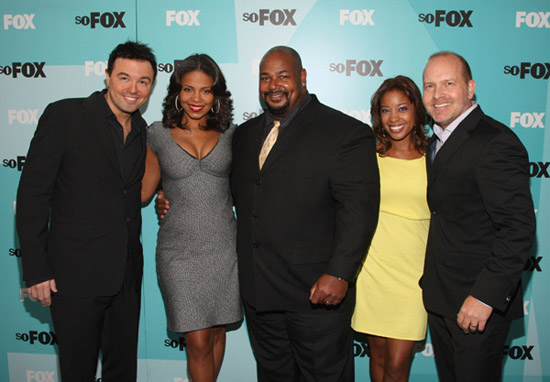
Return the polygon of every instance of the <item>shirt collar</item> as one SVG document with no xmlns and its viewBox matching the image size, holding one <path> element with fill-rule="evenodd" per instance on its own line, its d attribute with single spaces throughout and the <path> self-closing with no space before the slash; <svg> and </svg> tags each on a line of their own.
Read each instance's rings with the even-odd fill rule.
<svg viewBox="0 0 550 382">
<path fill-rule="evenodd" d="M 441 144 L 445 142 L 462 121 L 479 105 L 475 102 L 472 102 L 472 106 L 466 110 L 450 124 L 444 129 L 439 125 L 435 123 L 433 125 L 433 129 L 435 134 L 441 143 Z"/>
<path fill-rule="evenodd" d="M 280 127 L 288 125 L 297 114 L 306 107 L 309 102 L 310 102 L 311 98 L 310 94 L 307 91 L 304 97 L 304 98 L 298 106 L 284 118 L 280 120 L 281 124 Z M 275 119 L 268 111 L 266 120 L 267 126 L 271 126 L 271 125 Z"/>
<path fill-rule="evenodd" d="M 101 96 L 99 101 L 101 112 L 105 118 L 113 121 L 118 126 L 122 127 L 116 118 L 116 116 L 109 106 L 105 97 L 106 92 L 107 94 L 107 89 L 101 90 Z M 132 113 L 131 117 L 132 129 L 130 133 L 132 135 L 138 135 L 142 132 L 137 128 L 133 129 L 136 124 L 137 119 L 141 116 L 139 109 Z"/>
</svg>

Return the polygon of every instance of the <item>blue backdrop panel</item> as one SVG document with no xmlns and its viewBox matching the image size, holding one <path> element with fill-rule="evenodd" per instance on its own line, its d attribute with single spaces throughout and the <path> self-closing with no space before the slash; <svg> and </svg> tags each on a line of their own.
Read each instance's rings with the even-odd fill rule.
<svg viewBox="0 0 550 382">
<path fill-rule="evenodd" d="M 550 224 L 550 139 L 548 114 L 550 110 L 550 7 L 546 0 L 532 0 L 527 3 L 504 1 L 397 0 L 391 1 L 331 0 L 220 0 L 215 2 L 163 0 L 97 0 L 92 3 L 82 0 L 4 0 L 0 5 L 0 160 L 0 244 L 4 248 L 0 257 L 0 293 L 3 313 L 0 317 L 0 381 L 59 381 L 55 336 L 48 309 L 28 299 L 22 284 L 19 246 L 15 229 L 15 194 L 28 147 L 39 117 L 48 103 L 62 98 L 84 96 L 104 87 L 106 61 L 115 44 L 136 38 L 151 45 L 157 55 L 159 74 L 151 98 L 142 110 L 148 123 L 161 119 L 161 106 L 175 62 L 194 53 L 209 53 L 221 66 L 235 101 L 234 123 L 241 123 L 261 112 L 258 96 L 258 63 L 265 51 L 275 45 L 290 45 L 299 51 L 308 74 L 308 89 L 323 102 L 369 124 L 370 120 L 370 97 L 385 79 L 403 73 L 421 84 L 423 68 L 430 54 L 440 50 L 453 50 L 467 57 L 477 84 L 476 98 L 486 113 L 513 128 L 529 151 L 531 183 L 538 225 L 537 242 L 523 273 L 525 318 L 514 323 L 503 352 L 505 381 L 550 382 L 550 328 L 545 324 L 550 318 L 545 254 L 550 247 L 547 231 Z M 186 382 L 185 345 L 180 334 L 167 332 L 164 306 L 156 278 L 155 251 L 158 223 L 151 205 L 143 208 L 144 275 L 138 363 L 138 382 Z M 219 380 L 223 382 L 255 381 L 255 365 L 244 323 L 228 332 L 227 351 Z M 418 349 L 411 370 L 411 381 L 437 381 L 430 338 Z M 357 380 L 368 380 L 368 358 L 364 342 L 355 342 Z"/>
</svg>

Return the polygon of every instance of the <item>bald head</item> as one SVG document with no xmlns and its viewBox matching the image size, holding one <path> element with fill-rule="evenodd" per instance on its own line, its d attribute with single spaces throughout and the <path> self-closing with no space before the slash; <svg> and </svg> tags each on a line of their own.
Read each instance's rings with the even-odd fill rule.
<svg viewBox="0 0 550 382">
<path fill-rule="evenodd" d="M 267 51 L 262 58 L 260 62 L 260 68 L 261 68 L 266 58 L 272 54 L 276 53 L 280 53 L 288 56 L 292 58 L 293 65 L 292 66 L 296 73 L 299 73 L 303 69 L 302 64 L 301 58 L 297 51 L 290 47 L 286 46 L 275 46 Z"/>
<path fill-rule="evenodd" d="M 306 93 L 306 71 L 302 68 L 302 64 L 300 56 L 294 49 L 284 46 L 276 46 L 268 51 L 263 57 L 260 63 L 260 78 L 259 85 L 260 95 L 266 106 L 269 113 L 278 119 L 283 119 L 293 111 L 302 101 Z"/>
<path fill-rule="evenodd" d="M 427 111 L 438 125 L 444 129 L 448 126 L 468 109 L 472 106 L 472 100 L 475 90 L 475 82 L 471 79 L 467 80 L 469 75 L 465 72 L 464 61 L 459 55 L 446 53 L 432 56 L 429 60 L 424 70 L 423 77 L 423 101 Z"/>
<path fill-rule="evenodd" d="M 456 53 L 449 51 L 441 51 L 433 54 L 429 57 L 428 63 L 433 59 L 440 57 L 451 57 L 456 59 L 461 68 L 462 76 L 466 83 L 473 79 L 471 70 L 469 65 L 467 61 L 460 55 Z"/>
</svg>

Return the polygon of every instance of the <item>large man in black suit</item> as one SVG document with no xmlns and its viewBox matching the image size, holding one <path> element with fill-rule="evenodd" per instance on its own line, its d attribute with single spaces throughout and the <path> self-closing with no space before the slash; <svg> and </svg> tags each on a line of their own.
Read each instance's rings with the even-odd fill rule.
<svg viewBox="0 0 550 382">
<path fill-rule="evenodd" d="M 140 196 L 146 148 L 145 123 L 138 110 L 148 99 L 156 74 L 156 62 L 152 51 L 143 44 L 128 42 L 116 47 L 110 55 L 106 72 L 106 91 L 93 93 L 89 98 L 69 99 L 50 104 L 44 111 L 31 144 L 19 185 L 17 200 L 17 227 L 22 251 L 23 275 L 30 295 L 46 306 L 50 306 L 59 348 L 62 381 L 94 381 L 100 348 L 102 353 L 102 381 L 107 382 L 135 381 L 137 370 L 137 339 L 143 259 L 140 238 L 141 225 Z"/>
<path fill-rule="evenodd" d="M 524 146 L 510 129 L 484 114 L 479 106 L 473 102 L 475 84 L 468 64 L 462 57 L 450 52 L 439 52 L 430 58 L 424 71 L 424 103 L 428 112 L 434 118 L 434 134 L 429 147 L 427 199 L 432 215 L 428 239 L 424 273 L 421 281 L 424 301 L 427 310 L 437 369 L 441 381 L 484 382 L 501 380 L 503 347 L 512 319 L 521 318 L 523 313 L 521 276 L 532 246 L 535 229 L 534 209 L 529 187 L 528 156 Z"/>
<path fill-rule="evenodd" d="M 260 95 L 267 109 L 265 113 L 241 125 L 234 134 L 231 184 L 238 220 L 238 253 L 240 284 L 251 342 L 257 360 L 259 381 L 289 382 L 296 381 L 353 381 L 353 342 L 349 321 L 354 307 L 356 273 L 365 254 L 377 221 L 379 198 L 379 178 L 375 155 L 375 144 L 373 134 L 368 126 L 320 103 L 317 98 L 306 91 L 306 72 L 296 51 L 287 47 L 275 47 L 267 52 L 260 63 Z M 276 141 L 269 153 L 265 153 L 265 144 Z M 273 129 L 278 130 L 274 140 Z"/>
</svg>

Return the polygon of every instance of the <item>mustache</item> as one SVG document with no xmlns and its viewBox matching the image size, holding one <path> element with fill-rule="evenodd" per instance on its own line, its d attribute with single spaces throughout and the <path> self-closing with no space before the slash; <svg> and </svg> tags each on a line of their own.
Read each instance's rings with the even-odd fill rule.
<svg viewBox="0 0 550 382">
<path fill-rule="evenodd" d="M 281 93 L 288 97 L 289 93 L 289 92 L 284 90 L 278 89 L 274 89 L 276 90 L 272 90 L 265 92 L 264 91 L 264 96 L 268 96 L 274 94 Z"/>
</svg>

